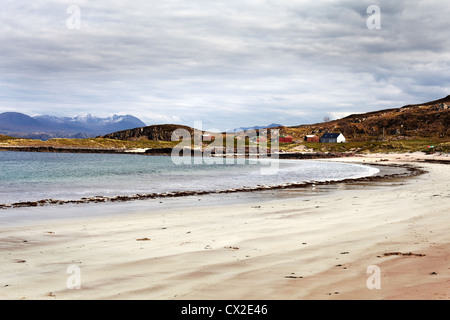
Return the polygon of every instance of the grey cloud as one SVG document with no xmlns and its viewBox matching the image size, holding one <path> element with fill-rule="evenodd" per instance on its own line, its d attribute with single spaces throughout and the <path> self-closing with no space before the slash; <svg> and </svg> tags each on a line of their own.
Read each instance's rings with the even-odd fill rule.
<svg viewBox="0 0 450 320">
<path fill-rule="evenodd" d="M 224 126 L 228 128 L 277 122 L 289 125 L 318 121 L 328 112 L 363 112 L 375 109 L 434 99 L 448 94 L 449 72 L 446 50 L 449 46 L 448 18 L 450 9 L 436 1 L 307 1 L 295 2 L 286 0 L 272 1 L 72 1 L 81 8 L 81 30 L 68 30 L 66 24 L 68 2 L 57 0 L 21 5 L 16 1 L 2 1 L 0 36 L 2 51 L 0 58 L 0 112 L 14 108 L 31 113 L 64 113 L 69 116 L 87 111 L 100 115 L 129 111 L 149 123 L 176 119 L 191 126 L 196 119 L 207 121 L 213 127 Z M 366 29 L 367 6 L 378 3 L 382 12 L 382 30 Z"/>
</svg>

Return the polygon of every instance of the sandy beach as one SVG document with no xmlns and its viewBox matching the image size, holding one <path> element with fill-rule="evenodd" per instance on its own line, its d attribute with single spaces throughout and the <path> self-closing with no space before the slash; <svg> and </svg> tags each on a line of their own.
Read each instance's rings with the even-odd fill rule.
<svg viewBox="0 0 450 320">
<path fill-rule="evenodd" d="M 276 198 L 259 201 L 226 205 L 205 201 L 186 207 L 162 207 L 114 215 L 65 219 L 14 226 L 0 226 L 0 299 L 266 299 L 270 300 L 315 299 L 450 299 L 450 171 L 447 163 L 416 162 L 425 159 L 450 159 L 447 155 L 427 155 L 419 154 L 375 154 L 342 159 L 320 160 L 373 163 L 413 163 L 428 172 L 415 177 L 343 188 L 318 194 Z M 368 289 L 368 282 L 376 273 L 367 272 L 371 265 L 377 267 L 379 288 Z M 85 210 L 102 210 L 103 204 L 84 205 Z M 69 286 L 74 275 L 79 275 L 79 288 Z M 13 214 L 8 210 L 2 210 L 0 214 Z"/>
</svg>

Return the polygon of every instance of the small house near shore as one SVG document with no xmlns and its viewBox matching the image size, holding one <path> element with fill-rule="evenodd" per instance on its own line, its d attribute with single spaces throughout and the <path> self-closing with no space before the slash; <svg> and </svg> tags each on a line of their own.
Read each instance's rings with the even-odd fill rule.
<svg viewBox="0 0 450 320">
<path fill-rule="evenodd" d="M 202 141 L 213 141 L 215 140 L 215 136 L 208 134 L 204 134 L 202 137 Z"/>
<path fill-rule="evenodd" d="M 307 135 L 304 137 L 304 141 L 307 142 L 319 142 L 320 140 L 320 138 L 318 136 L 314 135 Z"/>
<path fill-rule="evenodd" d="M 342 143 L 346 142 L 346 140 L 344 136 L 340 133 L 327 133 L 323 134 L 319 141 L 321 142 L 319 143 Z"/>
<path fill-rule="evenodd" d="M 292 143 L 293 141 L 293 137 L 291 136 L 280 136 L 279 138 L 279 142 L 282 143 Z"/>
</svg>

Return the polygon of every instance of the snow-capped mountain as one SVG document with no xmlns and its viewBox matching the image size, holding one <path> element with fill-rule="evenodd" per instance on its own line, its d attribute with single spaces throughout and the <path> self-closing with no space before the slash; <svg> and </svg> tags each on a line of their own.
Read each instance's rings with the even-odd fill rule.
<svg viewBox="0 0 450 320">
<path fill-rule="evenodd" d="M 17 137 L 44 139 L 45 140 L 51 138 L 66 138 L 93 137 L 123 130 L 146 126 L 142 121 L 135 117 L 130 115 L 115 115 L 105 118 L 96 117 L 90 114 L 71 117 L 58 117 L 46 115 L 31 117 L 22 113 L 12 112 L 0 113 L 0 133 Z"/>
</svg>

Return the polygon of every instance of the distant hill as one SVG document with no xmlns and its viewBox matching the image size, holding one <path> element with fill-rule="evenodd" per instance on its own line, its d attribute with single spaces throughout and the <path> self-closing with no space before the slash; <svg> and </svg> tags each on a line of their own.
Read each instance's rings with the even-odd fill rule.
<svg viewBox="0 0 450 320">
<path fill-rule="evenodd" d="M 116 131 L 145 126 L 145 123 L 133 116 L 129 115 L 116 115 L 106 118 L 101 118 L 90 115 L 72 117 L 57 117 L 45 115 L 32 117 L 18 112 L 6 112 L 0 114 L 0 134 L 23 138 L 39 139 L 44 140 L 52 138 L 87 138 L 105 134 Z"/>
<path fill-rule="evenodd" d="M 164 124 L 160 125 L 155 125 L 132 129 L 124 130 L 100 136 L 100 138 L 114 139 L 118 140 L 135 141 L 143 140 L 162 141 L 171 141 L 172 135 L 173 132 L 178 129 L 184 129 L 188 131 L 192 136 L 194 129 L 190 127 L 182 125 L 170 124 Z"/>
<path fill-rule="evenodd" d="M 308 125 L 302 125 L 291 127 L 284 127 L 281 132 L 290 134 L 297 138 L 301 138 L 307 134 L 315 134 L 320 135 L 327 132 L 340 132 L 349 138 L 364 140 L 369 140 L 385 138 L 393 140 L 415 138 L 419 137 L 450 138 L 450 95 L 445 98 L 420 104 L 409 105 L 399 108 L 395 108 L 359 114 L 353 114 L 340 119 L 327 122 Z"/>
<path fill-rule="evenodd" d="M 177 129 L 185 129 L 191 134 L 191 138 L 193 138 L 194 129 L 190 127 L 182 125 L 170 124 L 162 124 L 160 125 L 155 125 L 132 129 L 115 132 L 101 136 L 101 138 L 113 139 L 131 141 L 147 140 L 160 141 L 171 141 L 172 133 Z M 278 124 L 272 124 L 268 126 L 243 127 L 236 129 L 232 132 L 237 132 L 246 131 L 250 129 L 258 130 L 260 129 L 277 127 L 281 126 Z M 208 131 L 202 131 L 201 134 L 208 134 Z"/>
</svg>

